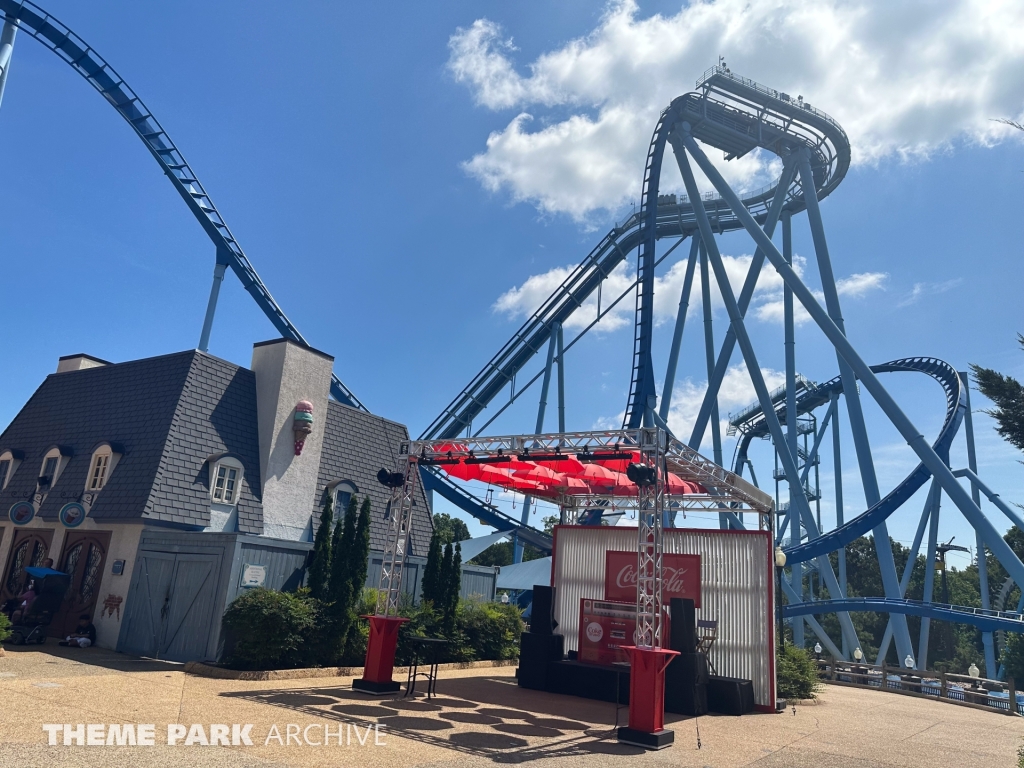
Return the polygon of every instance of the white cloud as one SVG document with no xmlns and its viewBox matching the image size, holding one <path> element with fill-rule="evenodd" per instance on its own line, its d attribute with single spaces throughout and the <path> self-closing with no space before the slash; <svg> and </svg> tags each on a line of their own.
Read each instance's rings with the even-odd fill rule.
<svg viewBox="0 0 1024 768">
<path fill-rule="evenodd" d="M 519 110 L 503 128 L 490 134 L 485 149 L 465 165 L 490 191 L 506 190 L 514 200 L 528 200 L 545 212 L 566 213 L 579 220 L 600 209 L 614 210 L 638 195 L 646 149 L 657 115 L 675 97 L 693 89 L 696 78 L 724 52 L 732 70 L 806 99 L 837 118 L 851 138 L 855 163 L 875 162 L 882 158 L 922 158 L 959 140 L 989 143 L 1015 132 L 991 117 L 1021 118 L 1024 87 L 1024 4 L 1010 0 L 949 0 L 944 3 L 818 0 L 723 0 L 686 4 L 677 14 L 642 16 L 635 0 L 612 1 L 594 30 L 523 63 L 515 60 L 516 49 L 498 24 L 483 18 L 451 35 L 449 68 L 455 79 L 468 87 L 478 104 L 490 110 Z M 764 156 L 751 154 L 721 167 L 729 182 L 743 189 L 761 185 L 779 173 Z M 673 163 L 666 163 L 665 191 L 681 188 Z M 544 118 L 535 129 L 531 115 Z"/>
<path fill-rule="evenodd" d="M 574 268 L 567 266 L 529 277 L 522 285 L 512 288 L 500 296 L 493 306 L 494 311 L 513 319 L 529 317 L 564 282 Z M 612 331 L 633 323 L 633 301 L 625 299 L 611 311 L 607 311 L 609 305 L 630 287 L 635 278 L 635 265 L 623 261 L 609 275 L 602 287 L 602 319 L 594 330 Z M 783 280 L 767 261 L 761 272 L 747 317 L 752 317 L 760 321 L 779 324 L 783 323 Z M 687 258 L 680 258 L 663 275 L 655 277 L 654 298 L 654 315 L 656 325 L 675 320 L 685 275 Z M 839 295 L 859 298 L 874 290 L 883 289 L 887 277 L 886 273 L 859 273 L 836 281 Z M 733 256 L 723 255 L 722 258 L 732 290 L 737 297 L 746 278 L 752 259 L 751 255 Z M 564 322 L 565 328 L 582 330 L 597 317 L 597 297 L 596 292 Z M 701 311 L 702 282 L 699 267 L 694 274 L 688 309 L 688 318 Z M 716 312 L 725 308 L 712 270 L 710 276 L 712 309 Z M 811 318 L 797 301 L 794 313 L 795 322 L 800 325 Z M 797 254 L 794 258 L 794 270 L 801 276 L 804 270 L 805 259 Z M 814 292 L 823 304 L 824 299 L 820 292 Z"/>
<path fill-rule="evenodd" d="M 905 307 L 915 303 L 923 296 L 942 294 L 958 286 L 962 283 L 962 278 L 956 278 L 941 282 L 920 282 L 914 284 L 909 294 L 902 299 L 897 306 L 901 307 Z"/>
</svg>

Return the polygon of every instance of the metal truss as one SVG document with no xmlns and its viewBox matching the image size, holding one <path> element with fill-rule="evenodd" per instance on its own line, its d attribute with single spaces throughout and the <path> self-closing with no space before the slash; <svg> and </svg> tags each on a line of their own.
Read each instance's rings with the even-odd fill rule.
<svg viewBox="0 0 1024 768">
<path fill-rule="evenodd" d="M 644 429 L 631 429 L 545 434 L 470 437 L 453 440 L 417 440 L 402 444 L 402 452 L 418 459 L 477 458 L 515 455 L 525 460 L 532 454 L 573 454 L 605 451 L 642 450 Z M 775 508 L 771 495 L 757 488 L 738 475 L 712 462 L 677 439 L 666 436 L 666 445 L 662 455 L 663 466 L 684 480 L 702 485 L 715 500 L 716 508 L 723 503 L 745 505 L 755 512 L 769 515 Z M 711 503 L 708 497 L 696 497 L 693 503 L 702 505 Z M 587 494 L 581 498 L 620 499 L 624 498 Z"/>
<path fill-rule="evenodd" d="M 411 531 L 412 509 L 417 479 L 419 475 L 414 466 L 409 466 L 406 471 L 403 485 L 393 489 L 387 508 L 387 521 L 381 570 L 378 586 L 376 616 L 397 616 L 402 590 L 402 584 Z"/>
</svg>

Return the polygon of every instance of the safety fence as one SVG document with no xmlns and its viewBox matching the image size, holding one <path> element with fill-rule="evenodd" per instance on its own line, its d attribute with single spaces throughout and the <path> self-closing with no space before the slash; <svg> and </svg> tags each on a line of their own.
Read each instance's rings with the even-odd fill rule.
<svg viewBox="0 0 1024 768">
<path fill-rule="evenodd" d="M 819 678 L 825 683 L 843 686 L 876 689 L 884 692 L 929 698 L 970 707 L 997 710 L 1009 715 L 1024 715 L 1024 692 L 1017 691 L 1014 678 L 1002 681 L 943 672 L 926 671 L 921 673 L 901 668 L 842 662 L 832 659 L 817 659 Z"/>
</svg>

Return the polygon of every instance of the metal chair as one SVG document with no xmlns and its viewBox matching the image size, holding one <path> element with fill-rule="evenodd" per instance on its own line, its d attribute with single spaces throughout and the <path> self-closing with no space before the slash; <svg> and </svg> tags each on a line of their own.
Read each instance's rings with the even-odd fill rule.
<svg viewBox="0 0 1024 768">
<path fill-rule="evenodd" d="M 698 637 L 697 651 L 706 657 L 711 673 L 717 675 L 717 673 L 710 657 L 710 651 L 717 638 L 718 620 L 707 620 L 701 619 L 697 621 L 697 639 Z"/>
</svg>

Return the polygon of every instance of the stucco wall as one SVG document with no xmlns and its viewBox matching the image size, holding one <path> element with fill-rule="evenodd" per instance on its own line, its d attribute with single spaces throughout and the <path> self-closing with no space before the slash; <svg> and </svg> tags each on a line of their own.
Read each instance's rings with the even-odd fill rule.
<svg viewBox="0 0 1024 768">
<path fill-rule="evenodd" d="M 264 531 L 264 536 L 289 540 L 312 540 L 310 501 L 315 493 L 320 463 L 333 363 L 332 357 L 289 341 L 279 340 L 254 346 L 251 368 L 256 377 Z M 293 430 L 295 406 L 302 399 L 313 403 L 313 432 L 307 438 L 301 456 L 295 456 Z"/>
</svg>

